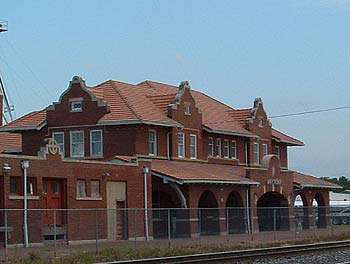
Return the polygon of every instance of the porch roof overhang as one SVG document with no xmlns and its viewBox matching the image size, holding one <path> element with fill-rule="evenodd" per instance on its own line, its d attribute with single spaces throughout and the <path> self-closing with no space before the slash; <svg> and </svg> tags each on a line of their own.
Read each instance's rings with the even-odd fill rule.
<svg viewBox="0 0 350 264">
<path fill-rule="evenodd" d="M 232 185 L 246 185 L 250 186 L 259 185 L 259 183 L 244 177 L 245 173 L 244 168 L 237 166 L 217 164 L 211 164 L 202 162 L 158 160 L 154 160 L 152 163 L 152 175 L 161 178 L 166 182 L 173 182 L 181 185 L 188 184 L 209 184 Z"/>
<path fill-rule="evenodd" d="M 342 187 L 341 186 L 327 181 L 316 177 L 311 175 L 306 175 L 302 173 L 295 171 L 293 173 L 293 177 L 294 189 L 324 189 L 333 190 L 342 189 Z"/>
</svg>

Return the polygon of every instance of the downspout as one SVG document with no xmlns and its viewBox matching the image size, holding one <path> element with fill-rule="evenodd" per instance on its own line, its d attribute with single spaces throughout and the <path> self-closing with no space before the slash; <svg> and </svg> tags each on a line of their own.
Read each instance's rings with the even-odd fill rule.
<svg viewBox="0 0 350 264">
<path fill-rule="evenodd" d="M 248 234 L 252 232 L 251 227 L 250 210 L 251 209 L 250 206 L 250 189 L 249 185 L 247 185 L 246 194 L 246 208 L 247 224 Z"/>
<path fill-rule="evenodd" d="M 147 186 L 148 188 L 147 181 L 147 176 L 149 172 L 149 168 L 148 167 L 144 167 L 143 169 L 144 177 L 144 207 L 145 213 L 144 211 L 145 223 L 145 238 L 147 242 L 149 239 L 148 219 L 148 195 Z"/>
<path fill-rule="evenodd" d="M 167 135 L 167 159 L 170 160 L 170 137 L 169 139 L 170 135 L 170 132 L 168 132 Z"/>
<path fill-rule="evenodd" d="M 27 211 L 28 207 L 27 202 L 27 170 L 29 167 L 29 161 L 25 160 L 24 159 L 21 163 L 23 169 L 24 175 L 24 191 L 23 189 L 24 197 L 24 218 L 23 222 L 24 240 L 24 244 L 25 248 L 27 248 L 29 243 L 28 240 L 28 230 L 27 215 Z"/>
</svg>

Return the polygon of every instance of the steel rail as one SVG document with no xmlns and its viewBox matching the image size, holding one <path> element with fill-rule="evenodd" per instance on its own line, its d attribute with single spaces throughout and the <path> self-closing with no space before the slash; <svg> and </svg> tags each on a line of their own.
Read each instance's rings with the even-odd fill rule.
<svg viewBox="0 0 350 264">
<path fill-rule="evenodd" d="M 180 256 L 176 256 L 160 258 L 139 259 L 135 260 L 114 261 L 110 262 L 103 262 L 97 264 L 120 264 L 143 263 L 147 264 L 152 263 L 165 263 L 169 264 L 192 263 L 205 263 L 222 261 L 237 260 L 242 260 L 260 257 L 262 258 L 269 257 L 275 257 L 283 255 L 290 255 L 316 251 L 335 249 L 341 248 L 350 247 L 350 240 L 345 240 L 343 241 L 339 241 L 318 243 L 286 246 L 256 249 L 241 250 L 237 251 L 232 251 L 209 253 L 199 254 Z M 350 262 L 340 263 L 345 264 L 350 263 Z"/>
</svg>

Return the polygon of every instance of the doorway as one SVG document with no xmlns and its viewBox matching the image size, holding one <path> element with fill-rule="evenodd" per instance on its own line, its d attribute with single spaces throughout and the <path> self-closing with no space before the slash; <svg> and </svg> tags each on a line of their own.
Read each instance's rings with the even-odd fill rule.
<svg viewBox="0 0 350 264">
<path fill-rule="evenodd" d="M 44 220 L 43 218 L 44 225 L 54 225 L 55 222 L 57 226 L 58 225 L 62 225 L 63 223 L 63 212 L 61 211 L 56 211 L 56 221 L 54 218 L 54 210 L 49 210 L 52 209 L 62 209 L 64 204 L 63 185 L 63 181 L 60 179 L 43 179 L 43 192 L 44 208 L 46 209 L 50 209 L 44 212 Z"/>
<path fill-rule="evenodd" d="M 106 186 L 107 194 L 107 220 L 108 240 L 113 240 L 127 239 L 127 211 L 125 210 L 126 204 L 126 187 L 125 182 L 115 182 L 109 181 Z"/>
</svg>

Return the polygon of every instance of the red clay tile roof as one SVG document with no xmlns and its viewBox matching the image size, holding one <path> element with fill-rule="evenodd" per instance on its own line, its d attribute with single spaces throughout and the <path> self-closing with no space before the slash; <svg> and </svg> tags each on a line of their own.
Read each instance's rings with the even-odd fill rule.
<svg viewBox="0 0 350 264">
<path fill-rule="evenodd" d="M 304 146 L 304 143 L 301 141 L 285 134 L 273 128 L 272 131 L 272 137 L 276 139 L 276 141 L 277 141 L 288 144 L 288 145 L 297 146 Z"/>
<path fill-rule="evenodd" d="M 20 152 L 22 147 L 21 144 L 21 135 L 17 134 L 3 132 L 1 133 L 0 134 L 0 153 L 7 153 Z"/>
<path fill-rule="evenodd" d="M 182 161 L 156 160 L 152 160 L 152 172 L 160 175 L 169 177 L 181 183 L 219 183 L 242 184 L 252 184 L 256 185 L 257 183 L 245 177 L 245 171 L 244 167 L 228 165 L 216 164 L 205 163 L 201 162 Z"/>
<path fill-rule="evenodd" d="M 46 119 L 46 111 L 44 110 L 40 110 L 42 111 L 38 111 L 32 112 L 19 118 L 4 126 L 0 128 L 1 131 L 24 130 L 27 130 L 40 128 L 41 126 L 45 125 Z"/>
<path fill-rule="evenodd" d="M 153 81 L 145 81 L 136 85 L 129 84 L 117 81 L 110 80 L 88 89 L 94 93 L 96 97 L 108 103 L 110 111 L 99 120 L 99 124 L 140 123 L 146 123 L 167 126 L 182 126 L 179 123 L 167 117 L 167 107 L 175 98 L 178 91 L 178 87 Z M 250 117 L 251 113 L 251 109 L 235 109 L 203 93 L 193 90 L 191 92 L 197 106 L 202 113 L 204 129 L 210 132 L 234 134 L 250 137 L 255 136 L 245 128 L 246 119 Z M 33 129 L 38 129 L 45 125 L 46 117 L 46 109 L 28 114 L 20 118 L 1 128 L 0 131 L 13 131 Z M 303 145 L 302 142 L 284 134 L 276 130 L 273 130 L 273 135 L 276 140 L 292 145 Z"/>
<path fill-rule="evenodd" d="M 150 99 L 145 96 L 138 88 L 137 86 L 116 81 L 108 81 L 91 89 L 94 94 L 108 103 L 110 106 L 111 111 L 99 120 L 99 123 L 104 123 L 122 120 L 137 120 L 143 122 L 151 122 L 163 125 L 176 126 L 181 126 L 181 125 L 168 117 L 155 106 Z"/>
<path fill-rule="evenodd" d="M 247 119 L 251 117 L 252 111 L 252 109 L 250 108 L 248 109 L 237 109 L 231 112 L 230 113 L 230 114 L 240 125 L 244 127 L 246 124 Z"/>
<path fill-rule="evenodd" d="M 318 188 L 337 189 L 342 188 L 342 187 L 336 184 L 323 180 L 311 175 L 306 175 L 299 172 L 293 172 L 294 182 L 296 184 L 301 187 L 308 188 Z"/>
<path fill-rule="evenodd" d="M 236 111 L 235 109 L 199 91 L 191 90 L 191 93 L 195 101 L 196 105 L 202 113 L 203 121 L 203 125 L 213 132 L 234 133 L 249 136 L 253 136 L 253 134 L 247 130 L 232 116 L 232 112 Z M 178 90 L 178 87 L 152 81 L 145 81 L 138 84 L 141 90 L 150 98 L 152 98 L 156 105 L 164 112 L 165 110 L 165 105 L 167 105 L 175 99 L 175 96 Z"/>
</svg>

